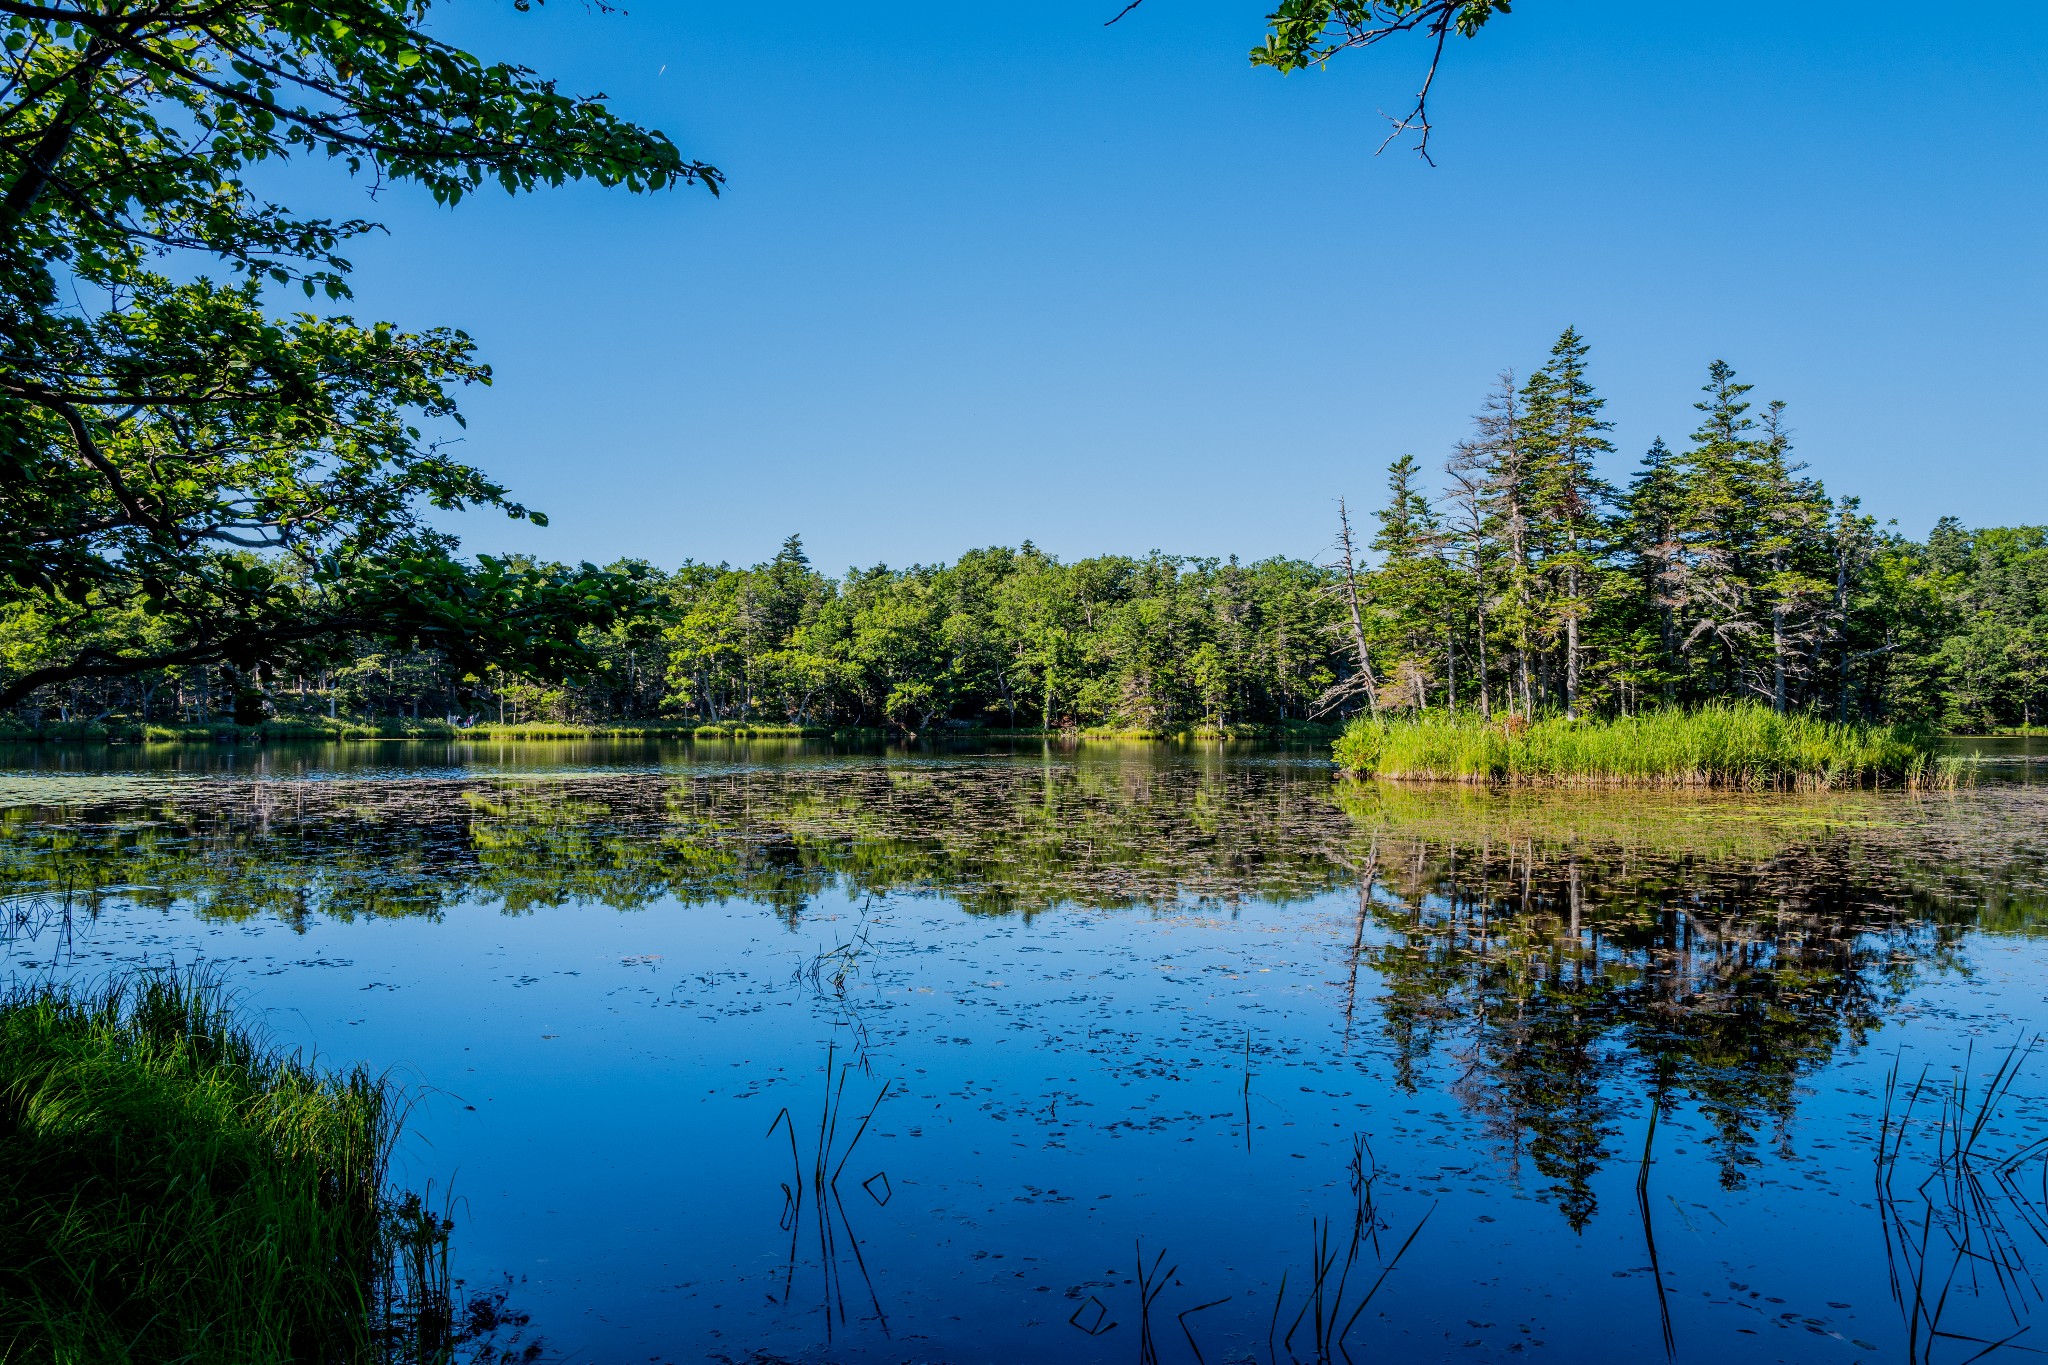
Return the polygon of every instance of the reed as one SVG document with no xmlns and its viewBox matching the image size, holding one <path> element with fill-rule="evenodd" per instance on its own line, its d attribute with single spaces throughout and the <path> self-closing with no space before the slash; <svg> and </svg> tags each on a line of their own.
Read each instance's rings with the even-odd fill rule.
<svg viewBox="0 0 2048 1365">
<path fill-rule="evenodd" d="M 440 1358 L 451 1342 L 444 1215 L 387 1195 L 384 1177 L 404 1105 L 390 1083 L 361 1069 L 329 1074 L 273 1049 L 231 1016 L 217 977 L 165 971 L 124 976 L 85 993 L 31 985 L 0 993 L 0 1359 L 9 1362 L 210 1362 L 389 1361 Z"/>
<path fill-rule="evenodd" d="M 1889 786 L 1949 786 L 1960 781 L 1962 767 L 1939 757 L 1940 740 L 1932 732 L 1895 724 L 1836 723 L 1803 713 L 1780 714 L 1758 704 L 1717 704 L 1689 710 L 1669 710 L 1608 719 L 1484 720 L 1474 715 L 1433 712 L 1391 720 L 1355 720 L 1335 744 L 1336 763 L 1347 773 L 1402 781 L 1781 790 Z"/>
</svg>

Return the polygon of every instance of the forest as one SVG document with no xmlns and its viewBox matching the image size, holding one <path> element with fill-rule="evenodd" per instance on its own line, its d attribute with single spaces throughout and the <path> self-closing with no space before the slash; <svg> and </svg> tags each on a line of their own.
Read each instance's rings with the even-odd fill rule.
<svg viewBox="0 0 2048 1365">
<path fill-rule="evenodd" d="M 1105 555 L 1064 561 L 1030 544 L 970 550 L 951 563 L 819 571 L 793 534 L 770 560 L 747 568 L 686 561 L 672 572 L 638 561 L 606 566 L 607 580 L 637 585 L 633 609 L 583 629 L 584 665 L 573 678 L 541 681 L 500 663 L 479 667 L 432 647 L 400 649 L 368 636 L 326 668 L 172 666 L 115 678 L 76 678 L 36 689 L 13 708 L 16 727 L 113 720 L 168 725 L 297 717 L 559 723 L 775 723 L 926 734 L 944 728 L 1222 730 L 1340 719 L 1373 711 L 1611 715 L 1740 699 L 1837 718 L 1907 720 L 1969 731 L 2035 724 L 2048 674 L 2048 526 L 1969 529 L 1943 518 L 1924 542 L 1906 538 L 1802 471 L 1781 401 L 1756 406 L 1730 366 L 1714 362 L 1682 442 L 1654 441 L 1622 483 L 1603 475 L 1616 456 L 1582 336 L 1569 329 L 1528 377 L 1501 376 L 1436 479 L 1411 455 L 1392 461 L 1376 510 L 1332 506 L 1332 550 L 1321 560 Z M 79 643 L 78 626 L 18 601 L 0 617 L 0 681 L 21 678 Z M 149 653 L 154 618 L 142 602 L 92 617 L 107 653 Z M 579 572 L 515 560 L 487 561 L 509 573 Z"/>
</svg>

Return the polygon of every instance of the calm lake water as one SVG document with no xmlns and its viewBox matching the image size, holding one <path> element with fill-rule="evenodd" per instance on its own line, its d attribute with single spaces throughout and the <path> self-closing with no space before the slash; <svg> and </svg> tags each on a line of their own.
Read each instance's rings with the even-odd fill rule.
<svg viewBox="0 0 2048 1365">
<path fill-rule="evenodd" d="M 216 963 L 282 1041 L 402 1074 L 421 1093 L 401 1175 L 455 1193 L 459 1266 L 472 1287 L 504 1286 L 552 1360 L 889 1362 L 1459 1360 L 1956 1361 L 2048 1342 L 2037 1273 L 2048 1257 L 2048 1057 L 2026 1057 L 2048 1009 L 2048 744 L 1991 740 L 1984 782 L 1958 794 L 1779 797 L 1524 795 L 1362 787 L 1335 781 L 1320 751 L 1130 745 L 860 753 L 812 743 L 431 745 L 0 751 L 0 884 L 13 925 L 0 949 L 14 978 L 92 977 L 129 964 Z"/>
</svg>

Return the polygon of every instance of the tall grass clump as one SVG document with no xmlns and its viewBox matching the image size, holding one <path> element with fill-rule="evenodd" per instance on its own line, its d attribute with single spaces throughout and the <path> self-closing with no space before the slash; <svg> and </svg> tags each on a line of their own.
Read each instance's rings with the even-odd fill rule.
<svg viewBox="0 0 2048 1365">
<path fill-rule="evenodd" d="M 1930 732 L 1895 724 L 1836 723 L 1802 713 L 1780 714 L 1759 704 L 1717 704 L 1690 710 L 1668 710 L 1615 718 L 1486 721 L 1475 715 L 1432 712 L 1395 719 L 1354 721 L 1334 745 L 1338 766 L 1351 774 L 1401 780 L 1526 784 L 1699 787 L 1759 790 L 1811 789 L 1894 785 L 1953 785 L 1958 772 L 1938 759 L 1939 739 Z"/>
<path fill-rule="evenodd" d="M 390 1361 L 431 1357 L 449 1327 L 447 1312 L 421 1304 L 446 1285 L 446 1220 L 387 1195 L 385 1177 L 403 1106 L 390 1083 L 361 1069 L 329 1074 L 271 1048 L 230 1014 L 217 977 L 165 971 L 125 976 L 82 993 L 34 985 L 0 991 L 0 1360 L 9 1365 L 326 1362 Z"/>
</svg>

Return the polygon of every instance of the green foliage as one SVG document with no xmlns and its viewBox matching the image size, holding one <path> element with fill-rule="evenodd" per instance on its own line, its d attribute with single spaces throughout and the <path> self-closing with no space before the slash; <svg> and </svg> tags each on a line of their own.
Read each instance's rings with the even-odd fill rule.
<svg viewBox="0 0 2048 1365">
<path fill-rule="evenodd" d="M 1267 18 L 1269 31 L 1263 43 L 1250 51 L 1252 65 L 1272 67 L 1284 74 L 1327 62 L 1341 52 L 1369 47 L 1413 32 L 1424 34 L 1432 50 L 1413 105 L 1406 115 L 1394 121 L 1386 142 L 1409 130 L 1418 132 L 1417 150 L 1427 161 L 1430 132 L 1428 100 L 1449 39 L 1454 35 L 1470 39 L 1496 15 L 1509 14 L 1512 0 L 1281 0 Z M 1133 9 L 1141 0 L 1130 0 Z"/>
<path fill-rule="evenodd" d="M 877 727 L 922 734 L 947 724 L 1020 728 L 1219 729 L 1303 719 L 1328 681 L 1333 603 L 1320 593 L 1322 571 L 1295 560 L 1229 561 L 1107 556 L 1065 564 L 1031 546 L 970 551 L 953 565 L 855 570 L 837 582 L 811 569 L 794 536 L 774 561 L 752 569 L 687 565 L 668 580 L 674 623 L 668 631 L 668 703 L 708 723 L 755 718 Z"/>
<path fill-rule="evenodd" d="M 1834 499 L 1793 460 L 1783 403 L 1770 403 L 1758 420 L 1731 366 L 1710 365 L 1697 428 L 1681 450 L 1655 440 L 1623 493 L 1596 472 L 1610 448 L 1583 337 L 1567 328 L 1543 365 L 1521 386 L 1504 376 L 1446 466 L 1451 486 L 1440 508 L 1420 490 L 1413 459 L 1396 461 L 1375 547 L 1382 559 L 1359 583 L 1361 625 L 1378 675 L 1380 709 L 1616 715 L 1729 700 L 1767 699 L 1777 713 L 1816 708 L 1841 721 L 1887 719 L 1965 729 L 2032 723 L 2048 686 L 2048 535 L 2039 527 L 1971 531 L 1945 520 L 1923 547 L 1877 527 L 1853 498 Z"/>
<path fill-rule="evenodd" d="M 1591 722 L 1556 717 L 1530 722 L 1493 723 L 1474 716 L 1433 713 L 1398 719 L 1356 719 L 1334 746 L 1338 765 L 1351 774 L 1401 780 L 1648 786 L 1710 786 L 1752 790 L 1880 785 L 1948 780 L 1936 761 L 1938 742 L 1925 731 L 1902 725 L 1839 724 L 1803 714 L 1782 715 L 1756 703 L 1651 712 Z"/>
<path fill-rule="evenodd" d="M 120 0 L 0 3 L 0 513 L 0 621 L 41 620 L 43 657 L 19 661 L 0 682 L 0 706 L 54 683 L 226 663 L 246 692 L 256 670 L 311 670 L 345 659 L 356 636 L 437 650 L 463 670 L 496 660 L 549 679 L 591 668 L 582 628 L 628 619 L 648 605 L 634 575 L 494 560 L 466 563 L 423 513 L 484 506 L 540 521 L 490 478 L 448 454 L 458 388 L 490 379 L 466 335 L 447 327 L 414 333 L 345 315 L 277 314 L 267 296 L 277 288 L 333 302 L 348 297 L 346 243 L 377 225 L 300 216 L 255 194 L 247 179 L 292 159 L 327 158 L 378 182 L 413 182 L 450 205 L 489 183 L 511 192 L 584 179 L 637 191 L 720 179 L 667 142 L 519 67 L 488 64 L 429 35 L 425 0 L 189 5 Z"/>
<path fill-rule="evenodd" d="M 92 995 L 76 996 L 52 987 L 16 987 L 0 998 L 0 1357 L 12 1362 L 218 1362 L 232 1365 L 391 1358 L 397 1242 L 445 1239 L 440 1221 L 387 1199 L 383 1181 L 401 1109 L 389 1084 L 360 1070 L 330 1075 L 270 1050 L 229 1016 L 215 981 L 163 972 L 116 981 Z"/>
<path fill-rule="evenodd" d="M 1251 52 L 1252 64 L 1272 67 L 1284 73 L 1326 62 L 1341 51 L 1373 45 L 1402 33 L 1421 30 L 1436 38 L 1439 47 L 1450 32 L 1470 38 L 1496 14 L 1510 13 L 1511 0 L 1282 0 L 1268 17 L 1269 37 Z"/>
</svg>

